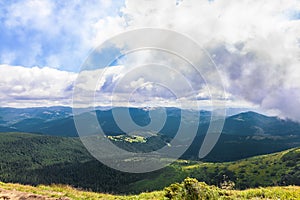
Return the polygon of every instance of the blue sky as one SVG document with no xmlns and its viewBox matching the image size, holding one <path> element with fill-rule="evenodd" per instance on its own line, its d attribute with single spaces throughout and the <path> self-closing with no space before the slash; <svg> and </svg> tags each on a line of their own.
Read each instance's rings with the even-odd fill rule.
<svg viewBox="0 0 300 200">
<path fill-rule="evenodd" d="M 288 11 L 287 14 L 290 20 L 300 20 L 300 11 L 298 10 L 292 9 Z"/>
<path fill-rule="evenodd" d="M 214 61 L 222 77 L 226 91 L 227 102 L 230 107 L 244 107 L 257 108 L 286 117 L 300 120 L 300 112 L 293 108 L 300 106 L 300 44 L 300 4 L 299 0 L 243 0 L 239 1 L 231 0 L 220 0 L 214 1 L 200 0 L 129 0 L 125 1 L 117 0 L 96 0 L 88 1 L 72 0 L 68 1 L 52 0 L 15 0 L 13 1 L 0 1 L 0 96 L 3 106 L 21 107 L 32 106 L 71 105 L 72 99 L 72 89 L 81 66 L 92 50 L 106 40 L 125 31 L 147 27 L 169 29 L 186 35 L 200 44 L 210 55 Z M 98 88 L 104 101 L 109 101 L 113 87 L 128 73 L 125 69 L 135 65 L 141 65 L 150 59 L 148 53 L 142 52 L 128 61 L 123 61 L 122 66 L 111 67 L 100 82 Z M 128 82 L 120 91 L 141 91 L 137 96 L 155 88 L 147 79 L 152 72 L 158 80 L 166 81 L 172 75 L 144 70 L 134 75 L 134 80 Z M 187 76 L 191 83 L 198 86 L 196 98 L 205 104 L 205 100 L 209 99 L 209 93 L 199 80 L 192 77 L 188 68 L 177 66 L 179 71 Z M 160 92 L 160 100 L 167 104 L 171 105 L 171 99 L 161 90 L 155 90 Z M 220 93 L 220 88 L 216 85 L 210 85 L 211 92 Z M 109 48 L 102 56 L 117 52 L 117 48 Z M 156 61 L 161 58 L 152 54 L 150 58 Z M 174 82 L 174 86 L 180 88 L 181 84 Z M 97 78 L 94 74 L 89 74 L 90 77 Z M 123 94 L 118 94 L 120 100 Z M 171 63 L 175 66 L 180 64 Z"/>
<path fill-rule="evenodd" d="M 93 25 L 99 20 L 110 17 L 114 17 L 120 15 L 120 8 L 124 5 L 124 1 L 95 1 L 62 1 L 58 0 L 54 1 L 46 0 L 41 1 L 31 0 L 26 1 L 1 1 L 0 5 L 1 9 L 0 16 L 0 36 L 1 40 L 0 51 L 0 63 L 4 64 L 17 65 L 28 67 L 38 66 L 42 67 L 47 66 L 69 71 L 77 71 L 92 47 L 93 47 L 88 40 L 97 34 L 93 29 Z"/>
</svg>

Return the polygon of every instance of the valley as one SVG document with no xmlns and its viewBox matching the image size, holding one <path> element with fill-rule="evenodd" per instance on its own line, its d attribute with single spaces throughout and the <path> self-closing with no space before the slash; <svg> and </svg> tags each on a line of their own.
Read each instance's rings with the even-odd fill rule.
<svg viewBox="0 0 300 200">
<path fill-rule="evenodd" d="M 94 191 L 124 194 L 133 193 L 138 193 L 146 191 L 159 190 L 175 182 L 180 182 L 187 177 L 193 177 L 208 184 L 219 186 L 224 180 L 224 176 L 229 180 L 234 182 L 237 189 L 243 189 L 261 186 L 292 185 L 300 185 L 299 181 L 300 153 L 299 147 L 272 154 L 253 157 L 231 162 L 214 162 L 186 160 L 179 160 L 164 169 L 144 174 L 133 174 L 116 171 L 107 167 L 96 160 L 88 153 L 78 138 L 70 138 L 22 133 L 0 133 L 0 144 L 1 158 L 0 165 L 0 180 L 4 182 L 11 182 L 34 185 L 45 184 L 63 184 L 70 185 L 77 188 L 91 189 Z"/>
</svg>

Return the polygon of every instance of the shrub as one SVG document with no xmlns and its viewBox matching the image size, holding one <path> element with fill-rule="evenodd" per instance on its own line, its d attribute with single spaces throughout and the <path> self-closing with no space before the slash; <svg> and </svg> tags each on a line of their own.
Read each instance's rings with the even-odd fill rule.
<svg viewBox="0 0 300 200">
<path fill-rule="evenodd" d="M 182 192 L 183 190 L 182 185 L 178 183 L 174 183 L 176 184 L 172 184 L 168 187 L 167 187 L 164 189 L 165 193 L 165 197 L 167 197 L 169 199 L 179 199 L 180 197 L 180 193 L 182 196 L 183 192 Z"/>
<path fill-rule="evenodd" d="M 214 186 L 208 186 L 206 183 L 202 182 L 198 182 L 196 179 L 192 178 L 187 178 L 180 184 L 177 183 L 165 188 L 165 196 L 169 199 L 178 200 L 176 199 L 189 200 L 197 200 L 195 199 L 204 200 L 211 200 L 218 199 L 219 197 L 219 191 L 220 189 Z"/>
<path fill-rule="evenodd" d="M 223 175 L 223 182 L 221 183 L 220 184 L 221 189 L 232 190 L 234 189 L 235 185 L 235 183 L 233 181 L 229 180 L 227 176 L 225 175 Z"/>
</svg>

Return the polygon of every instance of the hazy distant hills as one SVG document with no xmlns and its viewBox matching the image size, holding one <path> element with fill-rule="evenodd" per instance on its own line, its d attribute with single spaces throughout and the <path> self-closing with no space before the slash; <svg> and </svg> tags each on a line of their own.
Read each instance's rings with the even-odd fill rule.
<svg viewBox="0 0 300 200">
<path fill-rule="evenodd" d="M 6 132 L 8 131 L 25 132 L 40 133 L 49 135 L 66 136 L 77 137 L 78 135 L 75 126 L 72 114 L 72 109 L 68 107 L 51 107 L 47 108 L 26 108 L 22 109 L 12 108 L 0 108 L 0 131 Z M 115 135 L 124 134 L 124 133 L 115 122 L 112 112 L 112 109 L 98 110 L 96 112 L 100 125 L 107 135 Z M 167 121 L 161 132 L 167 135 L 173 136 L 176 134 L 181 118 L 181 111 L 177 108 L 166 108 L 167 116 Z M 141 126 L 147 125 L 150 121 L 148 110 L 137 108 L 130 108 L 130 113 L 135 123 Z M 206 111 L 201 111 L 201 123 L 205 123 L 209 122 L 210 112 Z M 128 108 L 113 108 L 120 111 Z M 82 113 L 82 117 L 88 113 Z M 185 122 L 189 124 L 189 121 Z"/>
<path fill-rule="evenodd" d="M 8 131 L 27 132 L 40 133 L 49 135 L 68 136 L 78 136 L 74 123 L 72 113 L 72 109 L 69 107 L 42 107 L 38 108 L 0 108 L 0 131 L 6 132 Z M 246 112 L 227 117 L 222 134 L 239 135 L 246 135 L 251 136 L 256 135 L 261 136 L 270 135 L 275 136 L 284 135 L 300 135 L 300 124 L 289 120 L 283 120 L 276 117 L 270 117 L 254 112 Z M 189 124 L 193 120 L 193 116 L 196 116 L 196 111 L 188 111 L 189 113 L 190 119 L 181 118 L 181 110 L 177 108 L 166 108 L 167 118 L 165 125 L 160 132 L 161 133 L 173 137 L 176 133 L 180 122 Z M 115 121 L 111 109 L 107 110 L 97 110 L 96 112 L 99 123 L 106 134 L 113 135 L 124 134 Z M 145 126 L 150 122 L 149 111 L 141 108 L 129 108 L 131 116 L 135 123 L 141 126 Z M 211 113 L 208 111 L 200 111 L 199 128 L 198 134 L 205 134 L 207 127 L 209 124 Z M 128 108 L 114 108 L 119 110 Z"/>
<path fill-rule="evenodd" d="M 209 161 L 226 161 L 235 160 L 251 156 L 275 152 L 294 147 L 300 146 L 300 124 L 296 122 L 267 116 L 253 112 L 243 112 L 226 118 L 224 128 L 220 138 L 217 144 L 213 150 L 205 159 Z M 72 114 L 72 109 L 69 107 L 51 107 L 47 108 L 26 108 L 22 109 L 12 108 L 0 108 L 0 132 L 26 132 L 57 136 L 78 137 Z M 129 144 L 118 140 L 117 145 L 133 151 L 138 150 L 135 148 L 145 146 L 145 151 L 153 150 L 152 147 L 160 148 L 175 136 L 180 123 L 191 125 L 196 121 L 197 111 L 189 110 L 185 110 L 188 115 L 183 118 L 181 109 L 175 108 L 166 108 L 167 118 L 165 124 L 158 134 L 149 138 L 150 147 L 144 144 Z M 208 128 L 211 115 L 209 111 L 200 111 L 199 128 L 195 140 L 191 146 L 184 155 L 184 158 L 192 159 L 196 159 L 204 137 Z M 110 136 L 115 136 L 125 134 L 116 123 L 113 116 L 112 109 L 107 108 L 97 110 L 96 113 L 99 123 L 106 134 Z M 149 110 L 142 108 L 129 108 L 130 114 L 134 122 L 141 126 L 146 126 L 150 121 Z M 88 119 L 90 113 L 82 113 L 79 115 L 84 119 Z M 120 107 L 113 109 L 121 110 L 128 109 Z M 133 134 L 136 131 L 132 130 Z"/>
<path fill-rule="evenodd" d="M 274 135 L 272 136 L 279 135 L 300 135 L 300 124 L 296 122 L 287 119 L 287 120 L 280 119 L 276 117 L 270 117 L 260 114 L 253 112 L 247 112 L 243 113 L 228 117 L 224 126 L 223 132 L 224 134 L 251 135 Z"/>
<path fill-rule="evenodd" d="M 49 135 L 72 136 L 77 136 L 76 130 L 74 126 L 72 115 L 72 108 L 66 107 L 56 106 L 58 107 L 49 107 L 27 108 L 0 108 L 0 115 L 2 118 L 2 122 L 0 119 L 0 131 L 5 132 L 9 131 L 24 132 L 40 133 Z M 70 121 L 71 126 L 68 126 L 68 121 Z"/>
<path fill-rule="evenodd" d="M 16 108 L 4 107 L 0 107 L 0 125 L 5 126 L 9 126 L 19 122 L 23 120 L 30 119 L 38 119 L 46 121 L 55 120 L 65 118 L 72 115 L 72 108 L 68 107 L 56 106 L 52 107 L 48 107 L 28 108 Z"/>
</svg>

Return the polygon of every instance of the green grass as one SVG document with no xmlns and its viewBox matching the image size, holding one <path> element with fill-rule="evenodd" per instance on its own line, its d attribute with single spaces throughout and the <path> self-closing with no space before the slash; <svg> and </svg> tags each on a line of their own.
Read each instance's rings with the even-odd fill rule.
<svg viewBox="0 0 300 200">
<path fill-rule="evenodd" d="M 147 141 L 148 140 L 144 137 L 136 135 L 130 135 L 132 136 L 124 135 L 119 135 L 115 136 L 107 136 L 107 138 L 113 141 L 123 141 L 131 143 L 146 143 Z"/>
<path fill-rule="evenodd" d="M 80 190 L 74 188 L 66 185 L 49 185 L 51 186 L 40 185 L 35 187 L 26 185 L 6 183 L 0 182 L 0 188 L 8 190 L 13 190 L 41 195 L 48 197 L 62 198 L 65 197 L 76 200 L 82 200 L 86 199 L 91 200 L 95 199 L 116 200 L 136 200 L 141 199 L 145 200 L 168 199 L 176 199 L 180 200 L 189 199 L 227 199 L 225 200 L 234 199 L 266 199 L 273 200 L 283 199 L 296 200 L 300 199 L 300 186 L 271 187 L 247 189 L 248 190 L 225 190 L 214 186 L 210 186 L 202 182 L 198 182 L 196 179 L 186 178 L 181 184 L 177 183 L 165 188 L 163 191 L 158 191 L 142 193 L 137 195 L 116 195 L 92 192 L 88 191 Z"/>
<path fill-rule="evenodd" d="M 129 196 L 116 195 L 100 193 L 93 192 L 81 190 L 76 189 L 70 186 L 64 185 L 49 185 L 51 186 L 40 185 L 35 187 L 26 185 L 7 183 L 0 182 L 0 188 L 8 190 L 14 190 L 18 191 L 31 193 L 41 195 L 48 197 L 53 197 L 58 198 L 67 197 L 76 200 L 82 200 L 86 199 L 90 200 L 97 199 L 109 200 L 118 199 L 123 200 L 148 199 L 163 199 L 163 191 L 152 192 L 148 193 L 142 193 L 138 195 L 127 195 Z"/>
</svg>

